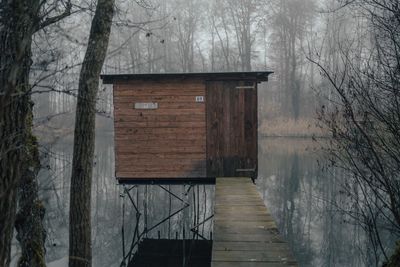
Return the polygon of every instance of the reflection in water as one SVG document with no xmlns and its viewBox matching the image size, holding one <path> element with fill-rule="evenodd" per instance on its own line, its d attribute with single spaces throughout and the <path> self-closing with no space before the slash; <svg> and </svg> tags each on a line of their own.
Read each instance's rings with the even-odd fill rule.
<svg viewBox="0 0 400 267">
<path fill-rule="evenodd" d="M 267 206 L 276 220 L 281 232 L 290 245 L 301 266 L 377 266 L 376 259 L 381 260 L 379 253 L 375 258 L 373 251 L 373 245 L 368 237 L 359 225 L 349 223 L 349 218 L 337 209 L 337 204 L 346 202 L 346 196 L 339 193 L 341 181 L 346 178 L 343 172 L 338 170 L 322 170 L 323 160 L 322 152 L 318 149 L 320 145 L 310 140 L 275 138 L 265 138 L 259 141 L 259 177 L 257 181 L 257 186 Z"/>
<path fill-rule="evenodd" d="M 212 222 L 214 187 L 210 185 L 144 185 L 126 186 L 116 185 L 113 177 L 108 177 L 107 184 L 95 186 L 93 194 L 92 228 L 93 236 L 93 266 L 128 266 L 133 259 L 142 239 L 150 240 L 167 239 L 194 239 L 201 240 L 210 239 L 213 221 Z M 68 213 L 64 206 L 68 206 L 65 199 L 48 210 L 47 221 L 49 226 L 47 259 L 50 263 L 66 256 L 68 251 Z M 60 190 L 56 190 L 55 194 L 60 194 Z M 192 244 L 187 242 L 186 246 Z"/>
<path fill-rule="evenodd" d="M 98 179 L 99 185 L 94 185 L 93 192 L 92 230 L 93 236 L 93 266 L 120 266 L 121 262 L 128 264 L 134 256 L 140 242 L 144 239 L 209 239 L 212 234 L 212 222 L 211 217 L 213 210 L 214 187 L 210 185 L 141 185 L 124 187 L 116 184 L 113 177 L 108 177 L 107 180 Z M 58 190 L 54 184 L 55 191 L 50 191 L 57 200 L 48 203 L 47 223 L 49 228 L 48 237 L 47 259 L 50 262 L 65 258 L 68 252 L 68 198 L 63 199 L 59 197 L 68 188 L 62 186 L 61 180 Z"/>
<path fill-rule="evenodd" d="M 373 246 L 360 226 L 348 223 L 349 218 L 339 212 L 333 203 L 346 203 L 346 195 L 339 194 L 341 181 L 347 177 L 339 170 L 322 171 L 318 161 L 323 162 L 321 151 L 317 149 L 318 145 L 310 141 L 298 139 L 260 139 L 259 160 L 259 177 L 257 186 L 266 204 L 275 218 L 281 232 L 288 241 L 301 266 L 377 266 Z M 129 251 L 136 225 L 136 213 L 122 187 L 116 184 L 114 177 L 114 153 L 112 129 L 112 119 L 98 118 L 99 129 L 96 138 L 96 157 L 92 193 L 93 266 L 120 266 L 124 252 Z M 46 168 L 41 174 L 42 197 L 46 204 L 47 248 L 47 260 L 51 267 L 60 262 L 66 263 L 68 252 L 68 227 L 69 189 L 72 154 L 72 137 L 67 135 L 51 144 L 45 144 L 44 148 L 50 155 L 41 161 Z M 176 238 L 183 239 L 183 229 L 191 229 L 197 223 L 212 214 L 213 198 L 213 186 L 201 185 L 193 187 L 181 185 L 173 185 L 166 188 L 185 201 L 190 203 L 190 207 L 178 213 L 155 228 L 147 234 L 148 238 Z M 181 208 L 183 202 L 174 197 L 163 188 L 153 185 L 141 185 L 131 190 L 142 214 L 139 224 L 142 233 L 145 226 L 153 226 Z M 212 226 L 212 219 L 201 225 L 201 235 L 209 239 Z M 15 264 L 18 252 L 15 245 L 13 258 Z M 124 244 L 122 238 L 122 219 L 124 223 Z M 121 211 L 125 202 L 125 213 Z"/>
<path fill-rule="evenodd" d="M 211 239 L 213 206 L 211 205 L 214 194 L 212 185 L 134 185 L 132 186 L 124 186 L 124 198 L 128 198 L 123 202 L 122 217 L 122 240 L 123 266 L 133 266 L 132 262 L 139 262 L 135 258 L 142 257 L 142 262 L 146 260 L 146 255 L 153 253 L 150 251 L 141 251 L 141 253 L 136 253 L 140 243 L 143 246 L 154 251 L 153 257 L 175 252 L 175 255 L 182 255 L 180 248 L 186 250 L 188 254 L 180 259 L 178 266 L 190 266 L 187 264 L 182 264 L 182 262 L 192 262 L 195 247 L 209 247 L 207 243 L 184 241 L 183 240 L 207 240 Z M 172 250 L 161 250 L 164 244 L 169 244 L 169 246 L 177 246 L 177 248 Z M 177 242 L 168 242 L 169 239 L 181 240 Z M 174 261 L 169 263 L 172 264 L 164 266 L 176 266 Z M 210 260 L 208 258 L 206 253 L 206 260 Z M 157 256 L 157 251 L 161 254 Z M 147 242 L 142 243 L 143 239 Z"/>
<path fill-rule="evenodd" d="M 213 224 L 212 218 L 203 224 L 200 223 L 209 217 L 213 211 L 214 186 L 210 185 L 150 185 L 126 186 L 130 191 L 130 198 L 122 186 L 118 184 L 114 177 L 114 153 L 112 127 L 112 120 L 99 117 L 97 123 L 99 128 L 96 132 L 96 147 L 92 191 L 92 240 L 93 266 L 104 267 L 120 266 L 124 258 L 128 259 L 129 252 L 135 253 L 139 244 L 132 246 L 132 242 L 137 242 L 139 233 L 141 241 L 143 238 L 152 239 L 164 238 L 182 239 L 184 235 L 186 239 L 197 239 L 210 238 Z M 45 223 L 48 230 L 46 244 L 47 253 L 46 257 L 49 267 L 59 267 L 67 266 L 68 240 L 69 192 L 72 156 L 72 136 L 68 136 L 51 144 L 44 144 L 42 149 L 47 151 L 50 156 L 42 160 L 42 164 L 47 167 L 40 174 L 41 195 L 46 207 Z M 135 228 L 138 226 L 135 238 Z M 137 211 L 131 201 L 135 203 Z M 122 236 L 122 224 L 124 232 Z M 15 260 L 18 254 L 16 250 Z M 198 232 L 194 233 L 193 229 Z"/>
</svg>

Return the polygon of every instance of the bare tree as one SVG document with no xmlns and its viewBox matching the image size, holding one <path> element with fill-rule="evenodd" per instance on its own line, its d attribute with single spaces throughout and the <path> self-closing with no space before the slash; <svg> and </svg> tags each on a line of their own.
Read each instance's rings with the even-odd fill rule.
<svg viewBox="0 0 400 267">
<path fill-rule="evenodd" d="M 93 18 L 85 56 L 80 74 L 76 115 L 75 125 L 73 161 L 71 181 L 70 210 L 69 257 L 69 267 L 86 266 L 91 266 L 92 261 L 91 242 L 91 191 L 95 136 L 96 95 L 98 91 L 99 77 L 106 55 L 114 11 L 114 0 L 98 0 L 95 14 Z"/>
<path fill-rule="evenodd" d="M 318 65 L 324 77 L 331 85 L 335 93 L 334 101 L 331 108 L 323 107 L 320 113 L 320 119 L 323 124 L 332 133 L 332 142 L 329 148 L 332 165 L 348 170 L 349 178 L 344 186 L 344 190 L 353 200 L 347 212 L 370 233 L 370 237 L 377 249 L 381 250 L 389 266 L 400 266 L 398 247 L 395 254 L 389 261 L 388 250 L 382 243 L 380 232 L 383 228 L 389 231 L 396 237 L 400 239 L 400 104 L 400 73 L 399 69 L 400 49 L 400 6 L 398 1 L 374 0 L 356 1 L 342 1 L 341 8 L 345 8 L 357 19 L 361 18 L 364 23 L 357 26 L 356 33 L 339 43 L 338 48 L 339 61 L 333 69 L 326 65 L 322 59 L 310 59 Z"/>
<path fill-rule="evenodd" d="M 177 23 L 176 27 L 177 31 L 178 46 L 178 50 L 181 68 L 183 72 L 193 72 L 194 66 L 195 34 L 198 26 L 199 16 L 199 11 L 200 10 L 196 9 L 198 2 L 197 0 L 188 0 L 184 1 L 179 1 L 178 4 L 181 9 L 177 16 Z"/>
<path fill-rule="evenodd" d="M 62 19 L 70 14 L 70 6 L 68 2 L 64 13 L 51 17 L 60 3 L 56 2 L 49 5 L 46 1 L 35 1 L 15 0 L 13 1 L 1 1 L 0 6 L 0 48 L 2 52 L 0 56 L 0 140 L 0 226 L 0 266 L 8 266 L 10 262 L 10 249 L 16 211 L 17 189 L 20 185 L 19 196 L 20 208 L 17 227 L 19 240 L 22 248 L 22 256 L 19 262 L 20 266 L 44 266 L 44 241 L 42 221 L 43 215 L 43 209 L 38 198 L 36 185 L 36 177 L 39 164 L 36 141 L 32 134 L 32 116 L 31 87 L 29 83 L 29 77 L 32 60 L 31 44 L 33 36 L 37 31 Z"/>
<path fill-rule="evenodd" d="M 259 0 L 236 0 L 232 1 L 227 1 L 227 4 L 231 18 L 233 27 L 235 32 L 235 36 L 237 41 L 237 45 L 240 61 L 240 69 L 243 71 L 251 71 L 252 47 L 255 39 L 254 35 L 256 22 L 257 18 L 260 14 L 257 12 L 261 6 Z"/>
<path fill-rule="evenodd" d="M 232 60 L 230 41 L 230 31 L 228 23 L 227 13 L 225 11 L 225 3 L 222 1 L 215 1 L 212 6 L 212 10 L 210 12 L 210 17 L 212 28 L 211 30 L 212 34 L 212 38 L 216 37 L 218 40 L 219 46 L 215 44 L 214 39 L 212 41 L 212 53 L 211 57 L 212 65 L 212 69 L 215 70 L 216 61 L 218 57 L 222 58 L 221 62 L 223 62 L 219 68 L 222 70 L 231 70 Z M 222 55 L 219 55 L 217 48 L 220 50 Z"/>
<path fill-rule="evenodd" d="M 300 103 L 302 72 L 301 70 L 302 64 L 306 57 L 302 56 L 302 42 L 306 37 L 308 26 L 313 20 L 314 0 L 309 0 L 305 1 L 301 0 L 279 0 L 270 3 L 272 15 L 272 34 L 274 53 L 271 58 L 275 62 L 279 79 L 279 86 L 284 92 L 283 104 L 294 119 L 298 120 L 300 113 Z"/>
</svg>

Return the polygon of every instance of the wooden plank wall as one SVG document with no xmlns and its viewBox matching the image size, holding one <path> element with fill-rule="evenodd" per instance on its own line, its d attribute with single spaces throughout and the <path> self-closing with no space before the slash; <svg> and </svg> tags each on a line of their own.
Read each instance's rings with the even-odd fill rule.
<svg viewBox="0 0 400 267">
<path fill-rule="evenodd" d="M 195 102 L 195 96 L 205 96 L 205 83 L 200 80 L 187 80 L 183 81 L 173 80 L 165 80 L 161 81 L 142 81 L 120 82 L 114 84 L 114 113 L 116 168 L 116 177 L 126 179 L 133 178 L 171 178 L 206 177 L 206 125 L 205 102 Z M 133 109 L 136 102 L 151 102 L 158 103 L 158 109 L 150 110 Z"/>
<path fill-rule="evenodd" d="M 207 97 L 207 172 L 208 176 L 242 176 L 245 174 L 252 176 L 256 176 L 258 172 L 250 173 L 244 173 L 236 172 L 236 169 L 248 169 L 257 168 L 258 147 L 257 140 L 257 90 L 256 83 L 251 82 L 229 81 L 210 81 L 206 83 Z M 242 87 L 242 89 L 237 88 Z"/>
</svg>

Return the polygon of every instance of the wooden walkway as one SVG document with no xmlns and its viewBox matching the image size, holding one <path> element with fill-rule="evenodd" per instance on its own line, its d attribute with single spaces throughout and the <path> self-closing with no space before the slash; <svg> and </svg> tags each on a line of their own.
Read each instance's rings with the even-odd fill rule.
<svg viewBox="0 0 400 267">
<path fill-rule="evenodd" d="M 214 230 L 214 234 L 212 256 L 212 267 L 225 267 L 229 266 L 236 267 L 255 267 L 264 266 L 268 267 L 289 266 L 298 266 L 290 251 L 288 244 L 284 242 L 278 231 L 275 223 L 268 211 L 250 178 L 238 178 L 216 178 L 215 201 Z"/>
</svg>

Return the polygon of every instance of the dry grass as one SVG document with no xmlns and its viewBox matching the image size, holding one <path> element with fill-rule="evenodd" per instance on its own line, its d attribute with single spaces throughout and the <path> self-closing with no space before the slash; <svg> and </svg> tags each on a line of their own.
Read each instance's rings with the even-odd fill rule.
<svg viewBox="0 0 400 267">
<path fill-rule="evenodd" d="M 296 121 L 293 119 L 281 118 L 270 120 L 263 120 L 260 125 L 259 130 L 261 136 L 268 137 L 316 137 L 320 138 L 324 137 L 328 137 L 328 134 L 315 124 L 317 122 L 312 119 L 299 119 Z"/>
<path fill-rule="evenodd" d="M 295 154 L 301 155 L 313 153 L 319 153 L 322 147 L 326 146 L 326 139 L 297 138 L 285 137 L 268 137 L 266 138 L 261 138 L 259 141 L 259 148 L 260 152 L 265 154 L 282 155 L 291 155 Z"/>
</svg>

